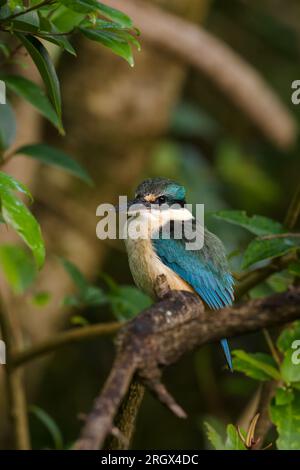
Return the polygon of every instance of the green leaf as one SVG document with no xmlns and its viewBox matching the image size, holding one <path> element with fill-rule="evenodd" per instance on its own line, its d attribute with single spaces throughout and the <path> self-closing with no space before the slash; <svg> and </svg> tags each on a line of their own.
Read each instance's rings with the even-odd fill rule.
<svg viewBox="0 0 300 470">
<path fill-rule="evenodd" d="M 91 285 L 78 268 L 72 263 L 68 260 L 61 258 L 61 261 L 65 269 L 77 287 L 78 287 L 79 293 L 75 295 L 69 295 L 64 298 L 63 303 L 64 305 L 80 307 L 85 306 L 91 306 L 102 305 L 107 303 L 107 297 L 100 287 Z"/>
<path fill-rule="evenodd" d="M 88 184 L 92 184 L 92 180 L 84 168 L 77 162 L 69 156 L 62 151 L 44 144 L 36 144 L 32 145 L 28 145 L 21 147 L 16 150 L 16 154 L 22 154 L 38 160 L 43 163 L 63 169 L 68 172 L 76 176 L 81 179 Z"/>
<path fill-rule="evenodd" d="M 279 372 L 276 368 L 276 363 L 270 355 L 259 353 L 250 354 L 242 350 L 236 350 L 232 352 L 233 358 L 233 367 L 235 371 L 243 372 L 247 376 L 257 380 L 261 380 L 261 381 L 273 379 L 280 380 L 280 376 Z"/>
<path fill-rule="evenodd" d="M 285 353 L 291 350 L 293 342 L 300 339 L 300 321 L 296 321 L 290 326 L 286 327 L 282 333 L 280 335 L 277 341 L 277 346 L 281 352 Z"/>
<path fill-rule="evenodd" d="M 152 302 L 150 298 L 135 287 L 126 285 L 119 287 L 108 295 L 112 310 L 117 319 L 121 321 L 125 321 L 134 317 L 144 309 L 150 306 Z"/>
<path fill-rule="evenodd" d="M 98 42 L 112 50 L 116 54 L 123 58 L 132 66 L 134 66 L 134 61 L 131 48 L 127 41 L 115 33 L 106 31 L 98 31 L 91 29 L 84 28 L 80 28 L 80 31 L 89 39 Z"/>
<path fill-rule="evenodd" d="M 231 424 L 229 424 L 226 429 L 227 435 L 226 443 L 225 444 L 225 449 L 228 450 L 246 450 L 246 448 L 239 435 L 237 430 L 235 426 Z"/>
<path fill-rule="evenodd" d="M 25 205 L 12 193 L 8 191 L 1 191 L 2 215 L 6 223 L 12 226 L 32 251 L 37 264 L 39 268 L 43 265 L 45 257 L 45 249 L 39 224 Z"/>
<path fill-rule="evenodd" d="M 287 291 L 289 287 L 290 286 L 291 286 L 293 281 L 293 277 L 285 270 L 274 274 L 268 278 L 266 282 L 271 288 L 273 292 L 281 293 Z"/>
<path fill-rule="evenodd" d="M 88 286 L 88 282 L 87 280 L 78 268 L 70 261 L 64 258 L 60 258 L 62 264 L 64 268 L 74 283 L 79 289 L 81 291 L 85 291 Z"/>
<path fill-rule="evenodd" d="M 281 256 L 296 248 L 300 245 L 300 240 L 295 238 L 284 238 L 282 239 L 256 239 L 251 242 L 248 246 L 244 254 L 243 262 L 242 267 L 245 269 L 256 263 L 267 259 L 271 259 L 276 257 Z"/>
<path fill-rule="evenodd" d="M 207 437 L 209 441 L 212 445 L 215 450 L 224 450 L 226 449 L 222 438 L 215 428 L 209 423 L 208 422 L 204 422 L 205 428 L 206 426 L 206 431 Z"/>
<path fill-rule="evenodd" d="M 2 42 L 0 42 L 0 50 L 6 59 L 10 56 L 10 49 L 8 45 Z"/>
<path fill-rule="evenodd" d="M 76 53 L 72 45 L 66 36 L 60 34 L 63 32 L 68 32 L 68 30 L 61 31 L 56 27 L 54 23 L 47 18 L 40 16 L 41 30 L 40 32 L 45 40 L 53 43 L 58 46 L 72 55 L 76 56 Z"/>
<path fill-rule="evenodd" d="M 56 127 L 63 133 L 63 129 L 60 120 L 55 112 L 53 107 L 49 101 L 43 90 L 37 85 L 33 82 L 21 76 L 11 75 L 0 75 L 0 79 L 4 80 L 8 88 L 19 96 L 27 100 L 45 117 Z"/>
<path fill-rule="evenodd" d="M 13 20 L 11 24 L 14 30 L 18 31 L 33 33 L 37 32 L 39 29 L 40 24 L 39 17 L 37 11 L 33 11 L 31 12 L 25 13 Z"/>
<path fill-rule="evenodd" d="M 275 395 L 275 400 L 276 406 L 280 405 L 279 406 L 288 404 L 292 402 L 294 398 L 294 394 L 293 390 L 285 388 L 280 387 L 278 388 L 277 389 Z"/>
<path fill-rule="evenodd" d="M 232 224 L 240 226 L 246 229 L 250 232 L 258 236 L 262 236 L 272 234 L 278 234 L 283 232 L 283 227 L 280 223 L 269 218 L 264 217 L 259 215 L 248 216 L 245 211 L 233 210 L 222 210 L 224 211 L 219 211 L 212 214 L 213 217 L 223 220 Z"/>
<path fill-rule="evenodd" d="M 300 355 L 298 351 L 300 350 L 300 337 L 298 337 L 299 342 L 297 350 L 292 348 L 292 342 L 290 349 L 285 352 L 285 355 L 280 367 L 281 375 L 282 379 L 286 384 L 290 384 L 296 382 L 300 382 L 300 368 L 299 359 Z"/>
<path fill-rule="evenodd" d="M 47 50 L 39 40 L 33 36 L 20 34 L 18 32 L 17 36 L 23 44 L 27 50 L 39 71 L 48 91 L 49 96 L 52 103 L 60 121 L 61 121 L 61 98 L 59 81 L 53 64 Z"/>
<path fill-rule="evenodd" d="M 278 438 L 276 442 L 278 450 L 300 450 L 300 391 L 294 390 L 293 395 L 294 395 L 293 399 L 282 405 L 276 403 L 276 396 L 272 401 L 270 407 L 270 416 L 272 421 L 276 426 L 278 434 Z"/>
<path fill-rule="evenodd" d="M 49 292 L 45 291 L 41 291 L 39 292 L 38 292 L 33 296 L 31 300 L 34 305 L 38 307 L 42 307 L 46 306 L 49 302 L 51 298 L 51 294 Z"/>
<path fill-rule="evenodd" d="M 98 3 L 99 7 L 99 9 L 105 17 L 125 28 L 131 28 L 133 27 L 133 23 L 130 17 L 118 10 L 108 6 L 102 3 Z"/>
<path fill-rule="evenodd" d="M 21 247 L 16 245 L 10 245 L 6 244 L 4 245 L 0 245 L 0 264 L 5 277 L 15 294 L 21 294 L 32 284 L 36 277 L 37 271 L 31 256 Z"/>
<path fill-rule="evenodd" d="M 43 39 L 56 45 L 62 49 L 66 51 L 72 55 L 75 56 L 77 55 L 75 50 L 70 42 L 67 38 L 67 37 L 63 35 L 57 36 L 49 34 L 43 36 Z"/>
<path fill-rule="evenodd" d="M 288 271 L 291 275 L 295 276 L 300 277 L 300 261 L 297 261 L 290 263 L 288 267 Z"/>
<path fill-rule="evenodd" d="M 70 320 L 70 322 L 72 325 L 81 326 L 87 326 L 89 323 L 87 319 L 81 316 L 77 315 L 78 316 L 72 316 Z"/>
<path fill-rule="evenodd" d="M 55 449 L 58 450 L 63 449 L 63 439 L 62 434 L 58 426 L 51 416 L 38 406 L 33 405 L 29 407 L 29 411 L 44 425 L 52 437 Z"/>
<path fill-rule="evenodd" d="M 59 31 L 64 32 L 68 32 L 77 27 L 86 17 L 86 15 L 81 13 L 77 13 L 62 5 L 52 14 L 51 21 Z"/>
<path fill-rule="evenodd" d="M 18 191 L 28 196 L 31 201 L 33 200 L 32 196 L 28 188 L 23 184 L 10 175 L 6 173 L 0 171 L 0 194 L 1 196 L 2 192 L 13 191 Z"/>
<path fill-rule="evenodd" d="M 97 0 L 59 0 L 61 4 L 73 11 L 80 13 L 90 13 L 95 12 L 98 10 L 100 10 L 100 6 Z"/>
<path fill-rule="evenodd" d="M 2 152 L 8 148 L 13 142 L 15 138 L 16 134 L 16 121 L 15 114 L 12 108 L 9 103 L 4 104 L 0 104 L 0 152 Z"/>
</svg>

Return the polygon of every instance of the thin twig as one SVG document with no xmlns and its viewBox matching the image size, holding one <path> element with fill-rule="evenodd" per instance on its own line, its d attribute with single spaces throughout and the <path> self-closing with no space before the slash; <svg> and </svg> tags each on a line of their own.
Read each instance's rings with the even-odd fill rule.
<svg viewBox="0 0 300 470">
<path fill-rule="evenodd" d="M 28 13 L 38 9 L 42 7 L 50 4 L 55 2 L 55 0 L 43 0 L 43 1 L 28 8 L 28 9 L 21 11 L 18 12 L 2 19 L 3 23 L 5 20 L 5 22 L 10 21 L 20 16 Z"/>
<path fill-rule="evenodd" d="M 284 233 L 267 235 L 259 237 L 260 240 L 269 240 L 287 238 L 300 238 L 300 233 L 294 233 L 290 232 L 288 233 Z"/>
<path fill-rule="evenodd" d="M 12 357 L 12 363 L 14 367 L 18 367 L 27 363 L 28 362 L 38 358 L 43 355 L 55 351 L 59 348 L 68 345 L 77 343 L 99 337 L 111 335 L 117 332 L 120 328 L 122 324 L 118 322 L 113 322 L 111 323 L 106 323 L 87 326 L 70 330 L 66 332 L 60 333 L 33 346 L 22 351 L 14 351 Z"/>
<path fill-rule="evenodd" d="M 267 344 L 269 348 L 273 358 L 277 364 L 278 365 L 282 364 L 281 363 L 281 359 L 268 330 L 264 329 L 262 330 L 265 338 Z"/>
</svg>

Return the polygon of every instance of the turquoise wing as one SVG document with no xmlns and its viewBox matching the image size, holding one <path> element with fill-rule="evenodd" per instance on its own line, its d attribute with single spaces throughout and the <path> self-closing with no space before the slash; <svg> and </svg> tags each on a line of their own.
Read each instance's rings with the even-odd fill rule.
<svg viewBox="0 0 300 470">
<path fill-rule="evenodd" d="M 231 305 L 233 301 L 233 288 L 234 282 L 232 276 L 229 271 L 223 245 L 216 236 L 205 230 L 204 237 L 204 244 L 202 249 L 197 251 L 193 250 L 187 250 L 185 245 L 186 239 L 177 240 L 172 238 L 170 239 L 157 238 L 152 240 L 153 246 L 158 256 L 162 262 L 175 272 L 191 286 L 211 309 L 219 309 L 225 306 Z M 221 341 L 230 368 L 232 369 L 232 364 L 229 347 L 225 339 Z"/>
</svg>

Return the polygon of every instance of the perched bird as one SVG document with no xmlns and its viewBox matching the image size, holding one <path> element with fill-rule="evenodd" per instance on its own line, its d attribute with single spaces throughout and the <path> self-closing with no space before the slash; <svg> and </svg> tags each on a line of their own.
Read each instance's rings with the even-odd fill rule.
<svg viewBox="0 0 300 470">
<path fill-rule="evenodd" d="M 128 202 L 127 206 L 119 209 L 127 212 L 128 216 L 127 227 L 127 237 L 125 241 L 131 272 L 136 284 L 140 289 L 154 298 L 155 294 L 155 283 L 157 276 L 164 274 L 171 289 L 196 292 L 210 309 L 219 309 L 233 302 L 233 279 L 229 271 L 224 248 L 222 242 L 213 234 L 203 227 L 204 242 L 201 249 L 191 250 L 186 248 L 186 238 L 176 239 L 174 235 L 175 224 L 190 223 L 197 232 L 197 224 L 192 214 L 185 206 L 185 198 L 186 192 L 183 186 L 171 180 L 164 178 L 146 179 L 137 187 L 134 200 Z M 221 342 L 228 365 L 232 371 L 232 363 L 230 351 L 227 340 L 223 338 Z M 132 236 L 132 222 L 142 227 L 142 236 Z M 162 236 L 162 228 L 169 223 L 169 237 Z"/>
</svg>

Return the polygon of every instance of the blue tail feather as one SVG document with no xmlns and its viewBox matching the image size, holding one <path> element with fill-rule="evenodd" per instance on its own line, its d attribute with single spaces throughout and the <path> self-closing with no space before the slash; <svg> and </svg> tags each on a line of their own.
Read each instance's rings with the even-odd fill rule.
<svg viewBox="0 0 300 470">
<path fill-rule="evenodd" d="M 233 371 L 233 367 L 231 355 L 230 349 L 228 343 L 229 342 L 225 339 L 223 339 L 222 338 L 221 343 L 227 362 L 229 367 L 231 371 L 232 373 Z"/>
</svg>

